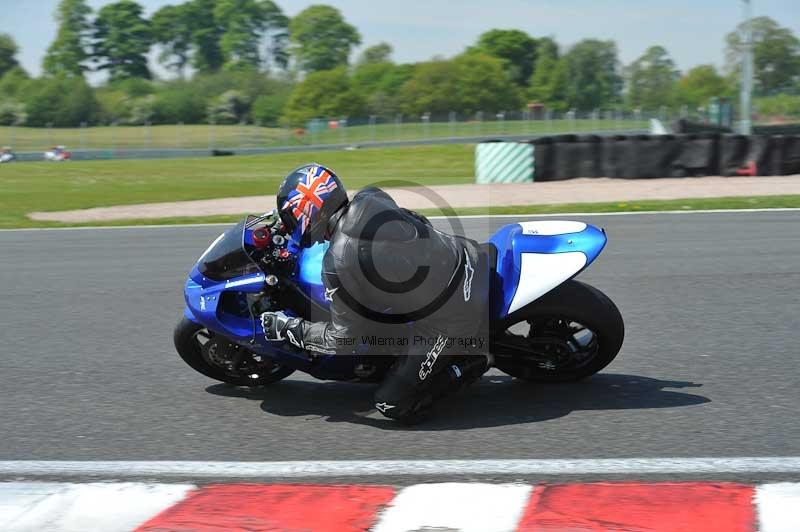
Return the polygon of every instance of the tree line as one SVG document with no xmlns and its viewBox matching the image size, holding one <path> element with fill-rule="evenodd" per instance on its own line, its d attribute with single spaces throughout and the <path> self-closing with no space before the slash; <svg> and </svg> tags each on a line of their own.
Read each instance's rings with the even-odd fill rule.
<svg viewBox="0 0 800 532">
<path fill-rule="evenodd" d="M 191 0 L 163 7 L 147 17 L 142 6 L 133 0 L 120 0 L 93 11 L 85 0 L 61 0 L 55 14 L 59 29 L 43 60 L 43 76 L 33 79 L 17 63 L 18 47 L 10 35 L 0 35 L 0 124 L 65 127 L 88 123 L 251 123 L 302 127 L 312 118 L 419 116 L 433 114 L 517 111 L 534 102 L 558 112 L 623 109 L 698 108 L 714 96 L 734 98 L 738 89 L 741 26 L 726 36 L 726 67 L 720 72 L 714 65 L 699 65 L 681 74 L 663 46 L 652 46 L 629 65 L 621 65 L 615 41 L 586 39 L 566 48 L 550 37 L 533 37 L 520 30 L 491 29 L 456 57 L 405 64 L 393 62 L 391 45 L 382 42 L 368 48 L 351 64 L 352 50 L 362 42 L 361 35 L 335 7 L 314 4 L 290 19 L 272 0 Z M 794 33 L 766 16 L 752 20 L 755 39 L 756 90 L 763 107 L 784 114 L 800 114 L 800 41 Z M 158 61 L 171 75 L 166 79 L 156 79 L 147 58 L 153 49 L 158 50 Z M 107 72 L 107 82 L 92 88 L 85 79 L 88 72 Z"/>
</svg>

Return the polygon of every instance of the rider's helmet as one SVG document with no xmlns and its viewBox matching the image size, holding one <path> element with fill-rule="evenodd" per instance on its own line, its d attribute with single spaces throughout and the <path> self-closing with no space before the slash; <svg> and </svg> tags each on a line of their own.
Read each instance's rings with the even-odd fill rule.
<svg viewBox="0 0 800 532">
<path fill-rule="evenodd" d="M 280 187 L 277 198 L 277 207 L 282 221 L 295 242 L 305 247 L 324 240 L 329 219 L 349 201 L 343 184 L 333 171 L 321 165 L 315 164 L 307 164 L 292 171 L 284 180 Z"/>
</svg>

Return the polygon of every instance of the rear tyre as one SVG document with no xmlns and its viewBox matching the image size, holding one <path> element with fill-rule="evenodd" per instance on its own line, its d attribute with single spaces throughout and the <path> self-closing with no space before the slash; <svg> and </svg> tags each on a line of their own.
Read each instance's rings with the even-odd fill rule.
<svg viewBox="0 0 800 532">
<path fill-rule="evenodd" d="M 191 367 L 203 375 L 219 381 L 238 386 L 262 386 L 282 380 L 293 373 L 294 369 L 276 364 L 271 359 L 255 354 L 212 333 L 202 326 L 184 317 L 175 327 L 173 338 L 175 347 L 180 357 Z"/>
<path fill-rule="evenodd" d="M 492 338 L 490 348 L 496 359 L 496 366 L 509 375 L 529 381 L 540 382 L 560 382 L 577 381 L 597 373 L 614 360 L 622 346 L 624 338 L 624 321 L 617 306 L 601 291 L 587 284 L 570 280 L 539 299 L 511 315 L 502 326 L 502 332 Z"/>
</svg>

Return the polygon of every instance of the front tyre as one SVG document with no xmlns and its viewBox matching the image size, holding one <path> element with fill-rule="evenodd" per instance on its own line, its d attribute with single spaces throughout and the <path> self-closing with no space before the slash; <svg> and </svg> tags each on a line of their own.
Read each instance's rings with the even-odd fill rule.
<svg viewBox="0 0 800 532">
<path fill-rule="evenodd" d="M 202 374 L 216 380 L 238 386 L 260 386 L 280 381 L 293 373 L 294 369 L 276 364 L 269 358 L 253 353 L 242 347 L 232 343 L 223 337 L 213 334 L 204 327 L 184 317 L 175 327 L 173 338 L 175 347 L 180 357 L 191 367 Z"/>
<path fill-rule="evenodd" d="M 605 367 L 617 356 L 624 339 L 624 323 L 618 308 L 605 294 L 590 285 L 574 280 L 570 280 L 539 299 L 514 313 L 502 324 L 500 333 L 492 337 L 490 348 L 496 359 L 496 366 L 509 375 L 530 381 L 545 382 L 557 382 L 576 381 L 595 374 Z"/>
</svg>

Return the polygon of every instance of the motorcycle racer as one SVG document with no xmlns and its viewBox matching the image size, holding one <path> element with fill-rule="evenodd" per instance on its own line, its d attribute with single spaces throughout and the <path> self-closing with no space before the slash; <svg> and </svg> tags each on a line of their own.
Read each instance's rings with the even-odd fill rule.
<svg viewBox="0 0 800 532">
<path fill-rule="evenodd" d="M 309 164 L 297 168 L 284 179 L 277 196 L 277 206 L 283 223 L 295 242 L 304 247 L 326 241 L 330 244 L 323 258 L 322 273 L 326 299 L 330 301 L 331 321 L 312 322 L 280 312 L 267 312 L 260 316 L 265 338 L 270 341 L 287 342 L 309 354 L 352 354 L 361 337 L 378 333 L 406 339 L 397 360 L 375 394 L 375 408 L 387 417 L 413 423 L 426 417 L 435 401 L 466 382 L 476 379 L 489 368 L 489 356 L 476 345 L 484 346 L 487 307 L 490 278 L 490 256 L 476 241 L 438 231 L 424 216 L 399 207 L 387 193 L 375 187 L 362 190 L 349 200 L 342 182 L 331 169 L 317 164 Z M 481 339 L 466 350 L 463 337 Z"/>
</svg>

